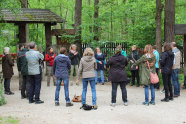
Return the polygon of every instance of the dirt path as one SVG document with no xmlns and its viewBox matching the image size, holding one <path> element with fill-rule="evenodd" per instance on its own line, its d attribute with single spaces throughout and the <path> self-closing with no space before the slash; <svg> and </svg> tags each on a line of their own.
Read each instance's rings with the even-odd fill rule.
<svg viewBox="0 0 186 124">
<path fill-rule="evenodd" d="M 98 98 L 97 102 L 99 107 L 97 111 L 84 111 L 79 109 L 81 105 L 80 103 L 74 103 L 74 106 L 70 108 L 65 107 L 64 93 L 64 89 L 62 88 L 60 93 L 60 100 L 61 106 L 57 107 L 54 106 L 54 98 L 55 88 L 54 86 L 46 87 L 46 81 L 42 81 L 41 99 L 45 101 L 45 103 L 41 105 L 29 104 L 27 100 L 22 100 L 20 96 L 20 91 L 18 91 L 18 79 L 16 74 L 12 79 L 11 88 L 15 95 L 11 96 L 6 96 L 7 104 L 0 107 L 0 116 L 8 116 L 17 117 L 20 121 L 21 124 L 105 124 L 151 124 L 181 124 L 186 123 L 186 91 L 181 91 L 181 96 L 173 101 L 168 103 L 161 103 L 160 99 L 164 97 L 164 94 L 162 94 L 158 91 L 156 91 L 156 106 L 145 106 L 141 105 L 144 99 L 144 94 L 142 86 L 139 88 L 127 86 L 128 94 L 129 106 L 125 107 L 122 102 L 121 97 L 121 92 L 119 87 L 118 89 L 117 104 L 114 108 L 110 106 L 111 96 L 111 85 L 97 85 L 97 98 Z M 71 100 L 75 93 L 77 95 L 81 94 L 82 86 L 81 84 L 79 87 L 75 86 L 70 87 L 70 94 Z M 87 97 L 87 103 L 91 105 L 91 94 L 89 86 Z"/>
</svg>

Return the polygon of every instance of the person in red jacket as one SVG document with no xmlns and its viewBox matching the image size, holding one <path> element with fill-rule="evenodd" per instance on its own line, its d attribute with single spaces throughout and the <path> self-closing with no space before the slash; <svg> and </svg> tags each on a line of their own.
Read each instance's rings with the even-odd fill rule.
<svg viewBox="0 0 186 124">
<path fill-rule="evenodd" d="M 48 51 L 45 56 L 45 58 L 47 69 L 47 86 L 50 86 L 50 81 L 52 75 L 53 77 L 53 71 L 52 67 L 53 67 L 54 60 L 56 56 L 53 51 L 53 49 L 51 46 L 48 50 Z M 53 78 L 54 87 L 56 85 L 56 81 L 54 77 Z"/>
</svg>

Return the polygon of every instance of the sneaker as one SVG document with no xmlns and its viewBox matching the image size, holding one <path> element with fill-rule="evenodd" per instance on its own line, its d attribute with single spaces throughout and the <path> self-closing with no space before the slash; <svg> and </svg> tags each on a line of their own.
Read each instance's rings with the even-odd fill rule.
<svg viewBox="0 0 186 124">
<path fill-rule="evenodd" d="M 14 95 L 14 93 L 10 91 L 11 92 L 5 92 L 6 95 Z"/>
<path fill-rule="evenodd" d="M 55 102 L 55 106 L 59 106 L 60 105 L 59 102 Z"/>
<path fill-rule="evenodd" d="M 173 101 L 173 97 L 170 97 L 169 100 L 172 101 Z"/>
<path fill-rule="evenodd" d="M 175 95 L 172 97 L 176 98 L 180 95 Z"/>
<path fill-rule="evenodd" d="M 165 98 L 160 101 L 164 102 L 169 102 L 169 99 L 167 98 Z"/>
<path fill-rule="evenodd" d="M 74 105 L 71 103 L 66 103 L 66 107 L 70 107 Z"/>
<path fill-rule="evenodd" d="M 114 107 L 116 106 L 116 103 L 111 103 L 111 106 Z"/>
<path fill-rule="evenodd" d="M 141 103 L 146 106 L 149 106 L 149 104 L 150 103 L 146 102 Z"/>
<path fill-rule="evenodd" d="M 139 83 L 138 85 L 137 83 L 136 87 L 140 87 Z"/>
<path fill-rule="evenodd" d="M 151 101 L 150 100 L 149 104 L 154 105 L 155 105 L 155 102 Z"/>
<path fill-rule="evenodd" d="M 21 96 L 21 100 L 22 99 L 28 98 L 25 96 Z"/>
<path fill-rule="evenodd" d="M 31 104 L 35 102 L 35 100 L 29 100 L 29 104 Z"/>
<path fill-rule="evenodd" d="M 160 93 L 163 93 L 161 94 L 165 93 L 165 90 L 161 90 Z"/>
<path fill-rule="evenodd" d="M 104 83 L 101 84 L 104 85 Z"/>
<path fill-rule="evenodd" d="M 124 106 L 128 106 L 128 102 L 124 102 Z"/>
<path fill-rule="evenodd" d="M 35 104 L 43 104 L 44 102 L 45 101 L 37 100 L 39 101 L 35 101 Z"/>
<path fill-rule="evenodd" d="M 96 106 L 95 104 L 92 108 L 95 110 L 99 109 L 98 108 L 97 104 Z"/>
</svg>

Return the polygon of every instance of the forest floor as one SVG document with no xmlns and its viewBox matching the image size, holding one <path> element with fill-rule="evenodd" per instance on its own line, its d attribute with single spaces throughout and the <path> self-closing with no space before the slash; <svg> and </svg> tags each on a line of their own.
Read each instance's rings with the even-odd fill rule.
<svg viewBox="0 0 186 124">
<path fill-rule="evenodd" d="M 61 88 L 60 97 L 60 101 L 61 105 L 57 108 L 54 104 L 54 100 L 55 86 L 46 87 L 46 80 L 42 81 L 41 98 L 46 103 L 38 105 L 34 104 L 29 104 L 27 99 L 22 100 L 18 88 L 18 76 L 15 68 L 15 74 L 11 82 L 11 88 L 15 95 L 9 96 L 6 95 L 7 104 L 0 107 L 0 117 L 9 117 L 9 116 L 17 118 L 20 120 L 20 124 L 182 124 L 186 123 L 186 90 L 181 90 L 181 96 L 173 101 L 167 103 L 163 103 L 160 101 L 164 96 L 164 94 L 161 94 L 160 91 L 156 91 L 156 105 L 145 106 L 141 105 L 144 100 L 144 89 L 141 87 L 139 88 L 127 86 L 129 105 L 124 107 L 121 97 L 121 91 L 118 86 L 117 107 L 110 107 L 111 95 L 111 85 L 109 84 L 96 86 L 97 90 L 97 98 L 98 110 L 86 111 L 80 109 L 82 103 L 74 103 L 74 107 L 65 107 L 64 90 L 65 89 Z M 78 86 L 70 86 L 70 98 L 72 99 L 75 94 L 80 96 L 82 89 L 82 85 Z M 91 105 L 91 91 L 89 85 L 87 96 L 87 103 Z"/>
</svg>

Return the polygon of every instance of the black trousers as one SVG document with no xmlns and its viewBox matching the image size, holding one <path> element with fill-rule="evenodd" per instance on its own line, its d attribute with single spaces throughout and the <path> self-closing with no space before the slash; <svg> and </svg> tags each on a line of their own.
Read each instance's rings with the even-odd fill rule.
<svg viewBox="0 0 186 124">
<path fill-rule="evenodd" d="M 156 84 L 154 84 L 154 88 L 159 89 L 160 87 L 160 83 L 159 82 Z M 159 73 L 159 68 L 156 68 L 156 72 L 158 76 Z"/>
<path fill-rule="evenodd" d="M 131 70 L 132 78 L 132 83 L 134 86 L 135 82 L 135 78 L 137 81 L 138 86 L 139 84 L 139 70 Z"/>
<path fill-rule="evenodd" d="M 186 89 L 186 76 L 184 76 L 184 86 Z"/>
<path fill-rule="evenodd" d="M 38 101 L 40 100 L 40 95 L 41 85 L 41 81 L 42 77 L 41 74 L 37 74 L 39 75 L 29 75 L 29 86 L 30 84 L 29 88 L 30 86 L 29 95 L 29 100 L 32 101 L 33 99 L 34 94 L 35 96 L 35 100 Z"/>
<path fill-rule="evenodd" d="M 29 97 L 29 92 L 30 87 L 29 83 L 30 85 L 29 80 L 29 76 L 27 75 L 23 75 L 22 77 L 23 79 L 21 93 L 22 97 Z"/>
<path fill-rule="evenodd" d="M 127 102 L 127 96 L 126 83 L 124 82 L 112 82 L 112 101 L 110 102 L 115 103 L 116 103 L 117 89 L 117 88 L 119 84 L 122 92 L 122 98 L 124 102 Z"/>
<path fill-rule="evenodd" d="M 163 82 L 165 91 L 165 98 L 172 98 L 173 96 L 172 86 L 171 79 L 171 74 L 168 74 L 162 73 Z"/>
<path fill-rule="evenodd" d="M 10 92 L 10 83 L 11 79 L 9 78 L 5 78 L 4 81 L 4 86 L 5 92 Z"/>
</svg>

